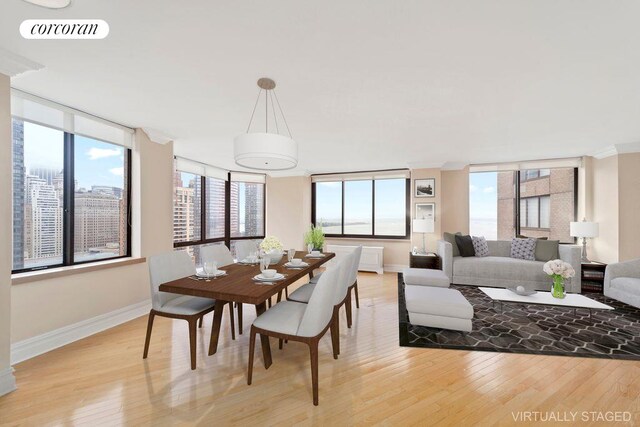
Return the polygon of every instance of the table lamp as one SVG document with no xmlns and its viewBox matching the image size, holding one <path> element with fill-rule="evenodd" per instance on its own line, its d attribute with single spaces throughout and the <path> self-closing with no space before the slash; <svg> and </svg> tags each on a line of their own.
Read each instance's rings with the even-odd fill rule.
<svg viewBox="0 0 640 427">
<path fill-rule="evenodd" d="M 413 219 L 413 233 L 422 233 L 423 237 L 422 238 L 422 246 L 421 253 L 426 254 L 425 235 L 427 233 L 434 233 L 434 222 L 432 218 Z"/>
<path fill-rule="evenodd" d="M 599 231 L 599 227 L 598 223 L 594 222 L 588 222 L 584 219 L 580 222 L 570 222 L 570 235 L 573 237 L 583 238 L 582 247 L 582 262 L 586 263 L 591 262 L 587 256 L 587 250 L 586 246 L 587 238 L 591 238 L 598 237 Z"/>
</svg>

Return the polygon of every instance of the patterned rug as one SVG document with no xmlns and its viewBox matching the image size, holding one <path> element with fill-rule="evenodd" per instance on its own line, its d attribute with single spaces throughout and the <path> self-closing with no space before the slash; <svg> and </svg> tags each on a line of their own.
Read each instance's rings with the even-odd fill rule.
<svg viewBox="0 0 640 427">
<path fill-rule="evenodd" d="M 462 332 L 412 325 L 406 310 L 402 273 L 398 277 L 400 346 L 518 353 L 640 360 L 640 310 L 599 294 L 586 294 L 591 298 L 611 306 L 616 310 L 593 310 L 591 319 L 588 310 L 580 309 L 574 315 L 574 310 L 569 308 L 505 303 L 501 309 L 498 303 L 494 307 L 491 299 L 474 286 L 451 285 L 451 288 L 459 290 L 474 307 L 473 332 Z"/>
</svg>

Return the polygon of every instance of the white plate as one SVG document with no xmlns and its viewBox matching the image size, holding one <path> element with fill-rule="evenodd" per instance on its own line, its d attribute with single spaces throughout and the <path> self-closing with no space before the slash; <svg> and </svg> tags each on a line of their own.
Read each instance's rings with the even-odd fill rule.
<svg viewBox="0 0 640 427">
<path fill-rule="evenodd" d="M 316 255 L 308 254 L 306 255 L 305 256 L 305 257 L 314 258 L 322 258 L 326 256 L 325 254 Z"/>
<path fill-rule="evenodd" d="M 285 277 L 284 275 L 280 273 L 276 273 L 274 277 L 270 278 L 263 277 L 262 274 L 257 275 L 253 277 L 254 280 L 266 282 L 270 282 L 280 280 L 284 278 Z"/>
<path fill-rule="evenodd" d="M 238 261 L 238 264 L 245 265 L 254 265 L 259 264 L 259 261 L 251 262 L 250 262 L 246 260 L 241 260 L 243 261 Z"/>
<path fill-rule="evenodd" d="M 284 267 L 297 268 L 301 268 L 308 267 L 309 265 L 309 264 L 305 262 L 301 262 L 300 264 L 295 265 L 289 262 L 288 262 L 284 264 L 286 266 Z"/>
<path fill-rule="evenodd" d="M 205 273 L 203 269 L 197 269 L 196 274 L 197 277 L 204 278 L 208 278 L 219 277 L 225 275 L 226 275 L 226 271 L 220 270 L 218 270 L 216 274 L 210 276 Z"/>
</svg>

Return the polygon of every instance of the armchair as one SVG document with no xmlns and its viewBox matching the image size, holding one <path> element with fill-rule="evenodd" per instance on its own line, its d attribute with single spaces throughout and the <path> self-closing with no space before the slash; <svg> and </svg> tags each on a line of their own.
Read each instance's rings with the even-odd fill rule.
<svg viewBox="0 0 640 427">
<path fill-rule="evenodd" d="M 609 264 L 606 268 L 604 282 L 604 292 L 605 296 L 610 297 L 638 308 L 640 308 L 640 258 L 633 260 Z"/>
</svg>

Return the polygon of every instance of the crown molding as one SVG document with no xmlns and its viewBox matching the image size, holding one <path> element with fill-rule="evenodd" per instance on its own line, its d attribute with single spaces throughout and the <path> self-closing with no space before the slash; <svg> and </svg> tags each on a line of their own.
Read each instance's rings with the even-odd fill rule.
<svg viewBox="0 0 640 427">
<path fill-rule="evenodd" d="M 29 71 L 36 71 L 44 68 L 44 65 L 38 63 L 27 58 L 14 53 L 0 47 L 0 73 L 4 74 L 10 77 L 14 77 Z"/>
<path fill-rule="evenodd" d="M 412 170 L 419 169 L 439 169 L 443 167 L 443 163 L 441 162 L 427 162 L 423 161 L 421 162 L 409 162 L 407 163 L 407 167 Z"/>
<path fill-rule="evenodd" d="M 612 145 L 591 153 L 591 156 L 597 159 L 602 159 L 616 155 L 617 155 L 617 151 L 616 146 Z"/>
<path fill-rule="evenodd" d="M 609 146 L 597 151 L 591 153 L 591 156 L 597 159 L 602 159 L 620 154 L 636 153 L 640 151 L 640 142 L 635 142 L 631 143 L 619 144 Z"/>
<path fill-rule="evenodd" d="M 151 141 L 159 144 L 164 145 L 170 142 L 175 140 L 175 138 L 158 130 L 152 128 L 144 127 L 142 129 L 146 134 Z"/>
<path fill-rule="evenodd" d="M 295 177 L 304 176 L 302 177 L 307 177 L 311 175 L 310 171 L 303 169 L 299 170 L 293 170 L 273 171 L 267 172 L 267 175 L 272 178 Z"/>
<path fill-rule="evenodd" d="M 450 171 L 457 170 L 463 170 L 466 166 L 467 168 L 468 164 L 463 162 L 445 162 L 442 166 L 441 170 L 452 170 Z"/>
<path fill-rule="evenodd" d="M 616 147 L 618 154 L 636 153 L 640 152 L 640 142 L 633 142 L 635 143 L 618 144 Z"/>
</svg>

